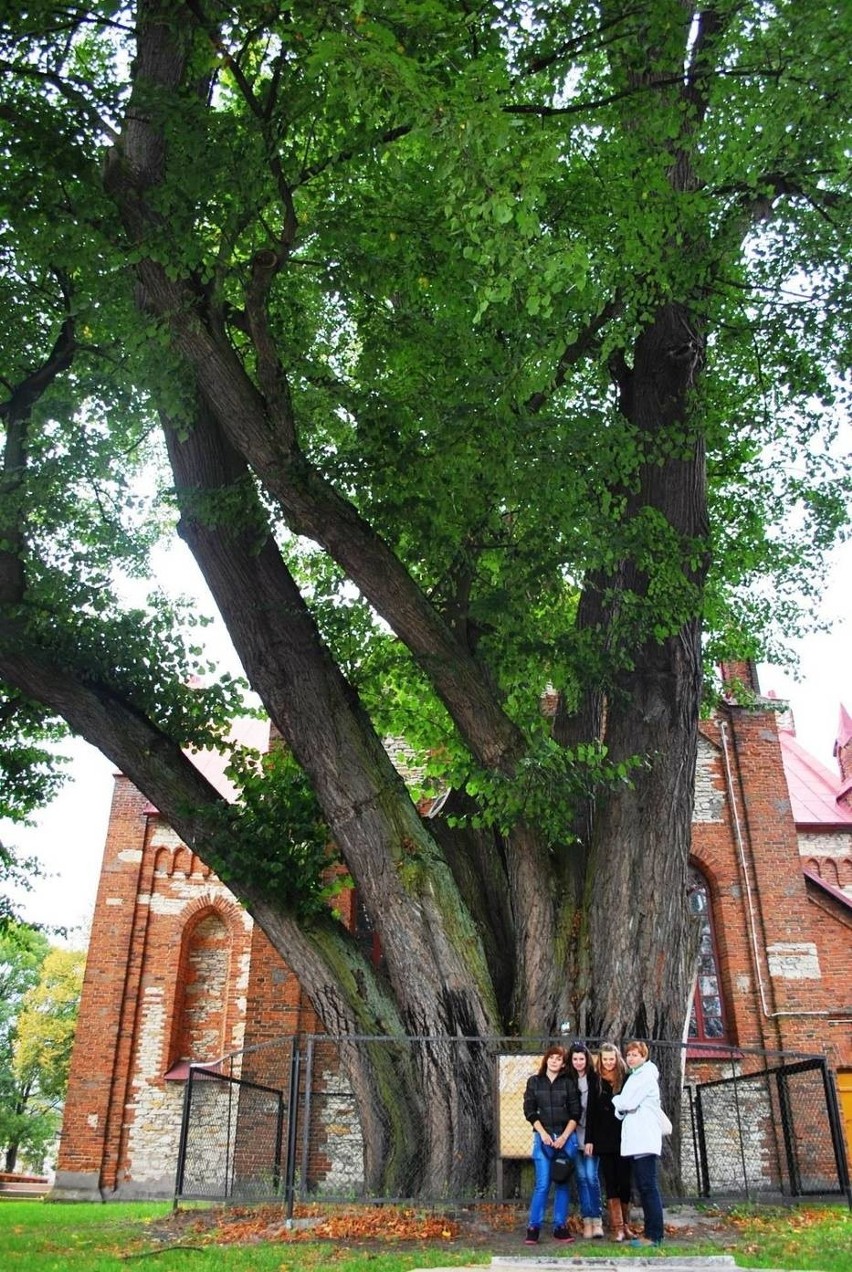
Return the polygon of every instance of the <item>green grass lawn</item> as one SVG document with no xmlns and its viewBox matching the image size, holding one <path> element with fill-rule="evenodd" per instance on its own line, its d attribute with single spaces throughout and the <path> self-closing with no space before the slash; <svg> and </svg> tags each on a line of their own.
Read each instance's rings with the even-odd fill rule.
<svg viewBox="0 0 852 1272">
<path fill-rule="evenodd" d="M 295 1243 L 262 1241 L 242 1246 L 215 1244 L 215 1231 L 199 1236 L 189 1233 L 164 1242 L 154 1239 L 158 1221 L 164 1220 L 171 1212 L 171 1203 L 54 1203 L 35 1201 L 5 1201 L 0 1204 L 0 1269 L 4 1272 L 122 1272 L 132 1268 L 144 1272 L 293 1272 L 297 1269 L 344 1272 L 403 1272 L 413 1268 L 490 1261 L 484 1254 L 438 1244 L 376 1253 L 374 1246 L 368 1250 L 348 1249 L 325 1242 Z"/>
<path fill-rule="evenodd" d="M 852 1272 L 852 1213 L 847 1206 L 803 1206 L 786 1207 L 743 1207 L 730 1211 L 727 1224 L 738 1239 L 726 1251 L 733 1254 L 738 1265 L 744 1268 L 762 1268 L 771 1267 L 810 1270 L 821 1272 Z"/>
<path fill-rule="evenodd" d="M 244 1243 L 233 1243 L 234 1226 L 226 1223 L 217 1231 L 217 1212 L 201 1208 L 180 1224 L 170 1223 L 171 1203 L 67 1204 L 35 1201 L 0 1201 L 0 1269 L 4 1272 L 117 1272 L 138 1268 L 142 1272 L 299 1272 L 326 1272 L 408 1272 L 412 1268 L 490 1263 L 491 1250 L 465 1248 L 463 1240 L 395 1241 L 344 1242 L 264 1237 L 246 1223 Z M 668 1241 L 658 1257 L 662 1265 L 672 1253 L 732 1254 L 740 1267 L 814 1270 L 818 1272 L 852 1272 L 852 1213 L 844 1206 L 804 1206 L 787 1208 L 751 1207 L 731 1211 L 712 1245 L 701 1240 L 680 1244 Z M 636 1254 L 607 1242 L 603 1250 L 578 1244 L 557 1253 L 567 1260 L 580 1254 Z M 384 1212 L 391 1230 L 395 1211 L 389 1206 Z M 550 1247 L 538 1253 L 558 1254 Z"/>
</svg>

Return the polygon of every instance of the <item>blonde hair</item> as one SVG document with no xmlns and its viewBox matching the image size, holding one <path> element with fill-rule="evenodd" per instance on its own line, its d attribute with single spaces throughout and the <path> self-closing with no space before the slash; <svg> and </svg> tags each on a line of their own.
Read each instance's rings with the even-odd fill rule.
<svg viewBox="0 0 852 1272">
<path fill-rule="evenodd" d="M 611 1086 L 614 1094 L 620 1092 L 627 1074 L 627 1065 L 617 1046 L 611 1042 L 605 1042 L 600 1045 L 597 1058 L 598 1062 L 597 1068 L 600 1078 Z M 605 1053 L 615 1055 L 615 1068 L 611 1076 L 606 1073 L 600 1064 L 601 1056 Z"/>
</svg>

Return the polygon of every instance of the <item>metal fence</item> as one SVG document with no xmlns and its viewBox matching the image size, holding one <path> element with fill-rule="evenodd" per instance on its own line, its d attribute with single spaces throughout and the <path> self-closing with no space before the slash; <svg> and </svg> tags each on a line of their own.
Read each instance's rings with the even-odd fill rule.
<svg viewBox="0 0 852 1272">
<path fill-rule="evenodd" d="M 216 1065 L 191 1066 L 186 1085 L 176 1178 L 176 1199 L 283 1201 L 290 1211 L 295 1201 L 386 1201 L 415 1199 L 446 1204 L 528 1198 L 532 1186 L 531 1133 L 522 1111 L 523 1088 L 550 1040 L 491 1038 L 340 1038 L 310 1035 L 287 1038 L 231 1056 Z M 841 1119 L 832 1075 L 823 1057 L 714 1048 L 702 1058 L 663 1044 L 654 1044 L 653 1052 L 670 1090 L 684 1072 L 679 1117 L 663 1151 L 663 1180 L 668 1199 L 771 1200 L 818 1194 L 852 1199 Z M 393 1108 L 368 1112 L 352 1076 L 361 1060 L 395 1074 L 417 1068 L 429 1051 L 449 1056 L 457 1078 L 436 1091 L 449 1140 L 434 1157 L 449 1164 L 443 1177 L 423 1177 L 415 1151 L 395 1174 L 382 1161 L 376 1170 L 377 1147 L 392 1142 Z M 470 1065 L 485 1066 L 490 1079 L 493 1119 L 483 1109 L 478 1172 L 453 1172 L 452 1164 L 471 1151 L 470 1140 L 454 1142 L 455 1129 L 463 1127 L 464 1071 Z"/>
<path fill-rule="evenodd" d="M 287 1037 L 265 1046 L 232 1055 L 213 1065 L 190 1065 L 185 1089 L 176 1174 L 176 1197 L 186 1199 L 262 1201 L 283 1196 L 285 1186 L 293 1187 L 292 1166 L 296 1156 L 296 1133 L 298 1098 L 295 1082 L 301 1054 L 297 1038 Z"/>
<path fill-rule="evenodd" d="M 722 1078 L 688 1087 L 692 1150 L 690 1178 L 700 1196 L 745 1195 L 752 1198 L 764 1193 L 779 1193 L 786 1196 L 822 1195 L 848 1188 L 848 1174 L 837 1101 L 831 1074 L 823 1059 L 815 1058 L 774 1065 L 761 1071 Z"/>
</svg>

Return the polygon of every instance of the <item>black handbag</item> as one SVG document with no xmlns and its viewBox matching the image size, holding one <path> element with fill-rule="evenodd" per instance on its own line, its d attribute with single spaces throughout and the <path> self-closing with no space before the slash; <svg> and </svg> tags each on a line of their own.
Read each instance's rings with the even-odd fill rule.
<svg viewBox="0 0 852 1272">
<path fill-rule="evenodd" d="M 558 1184 L 565 1183 L 570 1178 L 572 1167 L 571 1159 L 567 1156 L 564 1150 L 557 1150 L 551 1161 L 551 1181 Z"/>
</svg>

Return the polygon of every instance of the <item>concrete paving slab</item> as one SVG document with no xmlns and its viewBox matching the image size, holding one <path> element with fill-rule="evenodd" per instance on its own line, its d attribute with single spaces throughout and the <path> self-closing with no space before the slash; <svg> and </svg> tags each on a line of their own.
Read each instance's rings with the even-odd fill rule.
<svg viewBox="0 0 852 1272">
<path fill-rule="evenodd" d="M 544 1256 L 532 1258 L 501 1256 L 492 1258 L 491 1263 L 450 1268 L 430 1268 L 429 1272 L 492 1272 L 565 1272 L 568 1269 L 601 1272 L 645 1272 L 650 1268 L 665 1266 L 665 1272 L 734 1272 L 736 1265 L 728 1256 L 703 1258 L 697 1257 L 668 1259 L 662 1255 L 618 1258 L 586 1258 L 567 1256 Z"/>
<path fill-rule="evenodd" d="M 508 1268 L 515 1272 L 524 1269 L 566 1268 L 595 1269 L 599 1272 L 607 1272 L 611 1269 L 645 1269 L 659 1265 L 664 1260 L 667 1272 L 695 1272 L 700 1269 L 704 1272 L 723 1272 L 736 1267 L 734 1258 L 729 1255 L 673 1255 L 667 1258 L 664 1249 L 651 1253 L 620 1256 L 579 1256 L 569 1253 L 562 1257 L 556 1255 L 540 1256 L 492 1256 L 491 1269 Z"/>
<path fill-rule="evenodd" d="M 598 1272 L 643 1272 L 653 1268 L 667 1272 L 724 1272 L 737 1268 L 734 1257 L 725 1255 L 713 1256 L 687 1256 L 675 1255 L 668 1257 L 661 1252 L 642 1256 L 608 1257 L 580 1257 L 569 1254 L 546 1256 L 495 1256 L 486 1264 L 414 1270 L 417 1272 L 483 1272 L 489 1268 L 496 1272 L 547 1272 L 554 1269 L 560 1272 L 583 1270 Z M 762 1272 L 774 1272 L 771 1268 Z"/>
</svg>

